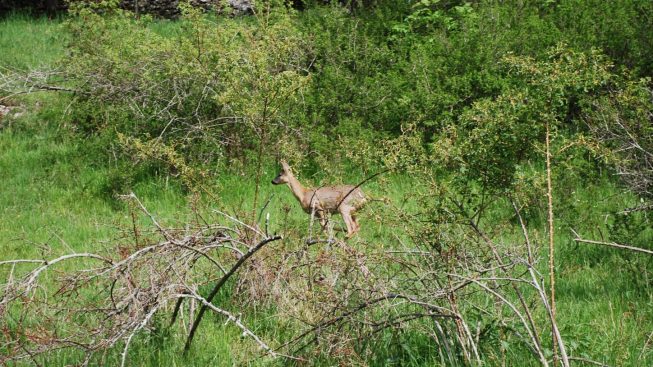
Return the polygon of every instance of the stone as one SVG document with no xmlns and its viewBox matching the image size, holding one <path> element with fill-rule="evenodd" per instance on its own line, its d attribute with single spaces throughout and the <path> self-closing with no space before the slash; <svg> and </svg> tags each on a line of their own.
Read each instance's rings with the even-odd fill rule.
<svg viewBox="0 0 653 367">
<path fill-rule="evenodd" d="M 240 15 L 241 14 L 252 14 L 253 12 L 253 5 L 251 0 L 229 0 L 229 4 L 233 10 L 234 14 Z"/>
</svg>

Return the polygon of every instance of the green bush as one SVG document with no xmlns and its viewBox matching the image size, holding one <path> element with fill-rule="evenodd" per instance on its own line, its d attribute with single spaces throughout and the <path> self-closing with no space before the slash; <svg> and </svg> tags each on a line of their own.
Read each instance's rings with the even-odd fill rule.
<svg viewBox="0 0 653 367">
<path fill-rule="evenodd" d="M 556 2 L 538 1 L 518 6 L 487 1 L 468 3 L 454 1 L 376 2 L 353 12 L 339 5 L 311 5 L 300 14 L 275 1 L 256 17 L 233 19 L 203 15 L 186 6 L 181 20 L 173 26 L 143 17 L 136 21 L 133 15 L 110 6 L 103 10 L 78 7 L 67 25 L 72 35 L 66 67 L 82 89 L 74 107 L 76 126 L 82 133 L 106 135 L 104 142 L 115 140 L 116 133 L 166 146 L 181 155 L 188 164 L 208 169 L 257 170 L 283 155 L 319 180 L 322 174 L 339 180 L 345 171 L 371 173 L 390 163 L 385 158 L 388 146 L 397 146 L 408 129 L 432 157 L 428 160 L 459 176 L 460 181 L 473 180 L 492 190 L 511 190 L 520 167 L 539 158 L 537 149 L 547 120 L 560 139 L 575 139 L 589 131 L 582 117 L 592 113 L 598 101 L 647 70 L 645 57 L 638 56 L 648 43 L 647 22 L 638 11 L 651 6 L 644 2 L 632 1 L 596 6 L 616 14 L 612 19 L 572 0 Z M 605 36 L 621 25 L 624 29 L 612 39 L 630 39 L 630 46 L 617 52 Z M 598 18 L 593 27 L 579 27 L 571 18 L 587 22 L 590 16 Z M 395 167 L 408 165 L 413 158 L 405 156 L 393 163 Z M 634 67 L 630 72 L 622 71 L 621 67 Z M 586 168 L 596 169 L 591 161 Z"/>
<path fill-rule="evenodd" d="M 76 125 L 85 134 L 123 134 L 145 140 L 156 140 L 178 151 L 195 164 L 204 165 L 227 164 L 232 158 L 244 162 L 261 159 L 262 151 L 279 153 L 278 141 L 281 137 L 293 139 L 300 111 L 299 98 L 309 79 L 306 70 L 309 52 L 300 32 L 291 22 L 289 13 L 278 7 L 254 20 L 245 19 L 241 22 L 210 18 L 187 6 L 180 27 L 168 34 L 157 33 L 149 19 L 134 20 L 130 13 L 110 7 L 101 15 L 89 8 L 80 7 L 67 24 L 72 35 L 70 47 L 71 52 L 66 64 L 68 74 L 75 78 L 80 89 L 74 110 Z"/>
</svg>

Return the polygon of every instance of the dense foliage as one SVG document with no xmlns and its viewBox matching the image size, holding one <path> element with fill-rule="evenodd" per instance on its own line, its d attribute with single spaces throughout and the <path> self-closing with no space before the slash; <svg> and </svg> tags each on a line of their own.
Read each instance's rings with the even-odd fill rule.
<svg viewBox="0 0 653 367">
<path fill-rule="evenodd" d="M 425 0 L 413 3 L 378 2 L 352 13 L 337 5 L 310 7 L 300 15 L 280 2 L 265 3 L 257 16 L 235 20 L 205 17 L 189 7 L 184 8 L 183 31 L 167 31 L 165 24 L 152 24 L 150 19 L 134 20 L 131 14 L 111 7 L 100 12 L 79 6 L 67 25 L 73 36 L 65 66 L 69 74 L 78 80 L 81 90 L 75 103 L 76 125 L 84 134 L 107 135 L 105 141 L 114 141 L 115 132 L 169 146 L 192 163 L 204 167 L 256 167 L 284 156 L 312 171 L 329 170 L 327 162 L 339 162 L 368 172 L 380 169 L 390 141 L 408 130 L 417 135 L 428 159 L 467 180 L 476 180 L 490 189 L 510 189 L 516 169 L 538 155 L 533 147 L 542 141 L 545 122 L 567 139 L 579 139 L 598 159 L 605 153 L 584 139 L 589 131 L 591 140 L 606 140 L 591 133 L 596 119 L 590 118 L 602 99 L 628 91 L 632 104 L 650 105 L 650 81 L 644 79 L 652 70 L 651 54 L 644 52 L 652 43 L 650 19 L 641 17 L 653 7 L 649 1 L 596 2 L 546 1 L 518 5 L 488 2 L 469 3 Z M 612 103 L 616 109 L 631 107 Z M 590 19 L 593 26 L 580 27 Z"/>
</svg>

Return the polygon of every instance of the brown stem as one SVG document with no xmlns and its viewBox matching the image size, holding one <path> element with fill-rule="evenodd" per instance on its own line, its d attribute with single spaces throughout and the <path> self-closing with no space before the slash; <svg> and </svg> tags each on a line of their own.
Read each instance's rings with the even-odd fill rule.
<svg viewBox="0 0 653 367">
<path fill-rule="evenodd" d="M 546 133 L 545 137 L 546 143 L 546 163 L 547 185 L 548 212 L 549 246 L 549 264 L 550 286 L 550 295 L 551 317 L 552 329 L 555 328 L 556 322 L 555 284 L 554 241 L 554 228 L 553 205 L 552 187 L 551 168 L 550 132 L 550 125 L 547 119 L 546 126 Z M 553 356 L 553 365 L 556 366 L 558 361 L 557 340 L 553 332 L 552 334 Z"/>
</svg>

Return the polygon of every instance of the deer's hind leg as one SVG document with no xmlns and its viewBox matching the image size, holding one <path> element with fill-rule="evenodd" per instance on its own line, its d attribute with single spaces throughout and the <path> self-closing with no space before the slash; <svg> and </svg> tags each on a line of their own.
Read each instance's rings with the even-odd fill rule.
<svg viewBox="0 0 653 367">
<path fill-rule="evenodd" d="M 352 219 L 352 214 L 353 208 L 347 206 L 343 206 L 342 208 L 341 206 L 340 212 L 347 228 L 347 233 L 346 237 L 349 238 L 355 234 L 357 230 L 357 226 L 353 218 Z"/>
<path fill-rule="evenodd" d="M 355 214 L 355 211 L 352 211 L 351 214 L 352 221 L 354 225 L 354 232 L 358 232 L 360 229 L 360 225 Z"/>
</svg>

